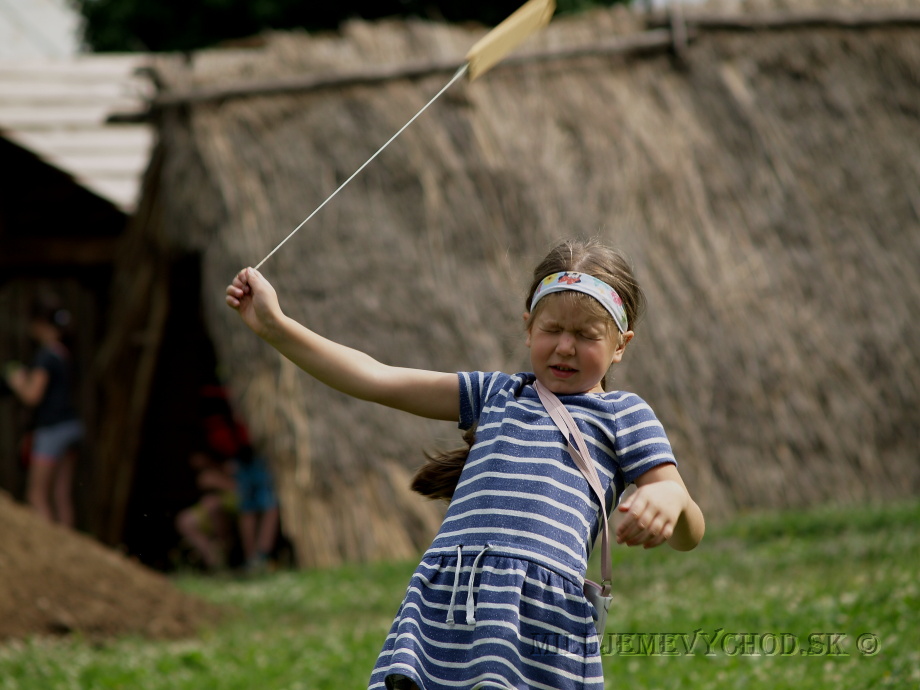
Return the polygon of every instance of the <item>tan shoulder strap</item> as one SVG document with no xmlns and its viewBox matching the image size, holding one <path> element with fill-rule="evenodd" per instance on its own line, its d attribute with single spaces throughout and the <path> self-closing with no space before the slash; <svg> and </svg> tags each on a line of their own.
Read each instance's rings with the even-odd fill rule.
<svg viewBox="0 0 920 690">
<path fill-rule="evenodd" d="M 608 596 L 612 582 L 612 570 L 609 540 L 609 529 L 605 494 L 595 467 L 582 433 L 564 404 L 550 391 L 538 381 L 535 381 L 534 386 L 544 406 L 566 440 L 570 455 L 587 480 L 599 502 L 602 524 L 602 549 L 601 562 L 602 584 L 604 596 Z"/>
</svg>

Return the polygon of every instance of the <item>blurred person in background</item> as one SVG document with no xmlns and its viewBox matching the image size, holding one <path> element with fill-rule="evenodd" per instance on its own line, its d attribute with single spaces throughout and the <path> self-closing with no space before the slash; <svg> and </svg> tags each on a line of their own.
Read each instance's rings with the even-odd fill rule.
<svg viewBox="0 0 920 690">
<path fill-rule="evenodd" d="M 234 469 L 239 501 L 239 528 L 245 559 L 245 570 L 252 574 L 262 573 L 270 568 L 269 559 L 275 547 L 279 529 L 279 508 L 277 498 L 274 491 L 273 480 L 268 464 L 264 457 L 257 455 L 249 444 L 245 443 L 235 457 Z"/>
<path fill-rule="evenodd" d="M 203 386 L 200 393 L 201 450 L 191 456 L 191 465 L 196 473 L 198 487 L 202 494 L 198 502 L 180 512 L 176 521 L 177 530 L 195 550 L 208 570 L 219 571 L 238 564 L 234 538 L 239 537 L 238 545 L 242 548 L 243 568 L 246 573 L 259 574 L 272 570 L 274 566 L 270 559 L 277 545 L 280 525 L 278 501 L 274 490 L 273 479 L 268 463 L 252 446 L 247 428 L 234 414 L 224 386 L 216 383 Z"/>
<path fill-rule="evenodd" d="M 218 386 L 207 387 L 202 396 L 208 413 L 204 417 L 203 424 L 210 447 L 221 453 L 226 460 L 232 473 L 236 488 L 239 535 L 243 552 L 245 571 L 257 575 L 270 569 L 269 559 L 276 545 L 279 531 L 279 509 L 272 474 L 266 459 L 253 448 L 247 428 L 234 414 L 224 389 Z"/>
<path fill-rule="evenodd" d="M 11 363 L 6 366 L 5 379 L 8 386 L 23 403 L 34 409 L 32 424 L 33 430 L 26 492 L 28 503 L 46 519 L 72 528 L 75 523 L 73 496 L 73 481 L 79 446 L 84 436 L 84 428 L 73 402 L 73 376 L 71 355 L 64 342 L 65 334 L 71 323 L 71 314 L 59 306 L 56 299 L 47 297 L 36 300 L 30 315 L 29 335 L 39 346 L 31 367 Z"/>
<path fill-rule="evenodd" d="M 194 550 L 206 571 L 219 572 L 226 568 L 233 545 L 234 534 L 233 529 L 238 509 L 236 486 L 230 465 L 210 447 L 191 453 L 189 462 L 196 475 L 196 483 L 201 495 L 197 502 L 179 512 L 175 524 L 179 533 Z"/>
</svg>

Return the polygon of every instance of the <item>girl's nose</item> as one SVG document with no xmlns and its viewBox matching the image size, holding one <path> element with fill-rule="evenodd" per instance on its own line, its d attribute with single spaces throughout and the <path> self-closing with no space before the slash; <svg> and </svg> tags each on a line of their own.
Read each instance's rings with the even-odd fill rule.
<svg viewBox="0 0 920 690">
<path fill-rule="evenodd" d="M 573 335 L 566 332 L 563 332 L 559 337 L 557 342 L 556 351 L 561 354 L 569 355 L 574 354 L 575 348 L 575 339 Z"/>
</svg>

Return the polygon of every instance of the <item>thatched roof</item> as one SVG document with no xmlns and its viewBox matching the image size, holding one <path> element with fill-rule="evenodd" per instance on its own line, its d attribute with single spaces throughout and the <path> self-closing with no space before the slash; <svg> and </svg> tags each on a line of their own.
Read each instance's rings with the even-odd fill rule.
<svg viewBox="0 0 920 690">
<path fill-rule="evenodd" d="M 471 368 L 521 371 L 527 367 L 520 317 L 528 272 L 553 240 L 570 235 L 601 235 L 631 255 L 651 305 L 614 383 L 648 398 L 666 424 L 687 482 L 709 516 L 725 516 L 739 510 L 899 496 L 919 489 L 920 369 L 916 347 L 920 293 L 920 25 L 696 31 L 681 63 L 666 51 L 630 57 L 603 53 L 504 66 L 471 84 L 458 84 L 263 267 L 289 313 L 320 332 L 393 364 L 449 370 Z M 420 448 L 456 443 L 452 429 L 347 399 L 314 383 L 249 333 L 223 302 L 223 288 L 238 268 L 258 261 L 444 84 L 449 74 L 434 72 L 427 76 L 191 103 L 158 112 L 162 157 L 154 168 L 149 210 L 134 230 L 169 252 L 202 252 L 207 320 L 244 416 L 282 474 L 287 524 L 306 564 L 410 554 L 426 545 L 437 522 L 436 510 L 406 492 L 407 474 L 421 462 Z M 387 66 L 458 60 L 482 31 L 418 22 L 354 23 L 335 36 L 271 35 L 264 49 L 246 54 L 207 53 L 157 66 L 167 94 L 240 82 L 356 72 Z M 534 51 L 584 46 L 637 30 L 638 19 L 614 10 L 555 22 L 530 48 Z"/>
</svg>

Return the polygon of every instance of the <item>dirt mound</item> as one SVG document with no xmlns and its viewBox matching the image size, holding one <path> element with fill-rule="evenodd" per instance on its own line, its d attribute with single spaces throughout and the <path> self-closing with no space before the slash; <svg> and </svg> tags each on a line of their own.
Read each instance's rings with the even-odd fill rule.
<svg viewBox="0 0 920 690">
<path fill-rule="evenodd" d="M 194 635 L 201 625 L 218 620 L 220 610 L 179 591 L 163 576 L 140 565 L 85 536 L 46 522 L 30 510 L 15 503 L 7 493 L 0 493 L 0 641 L 28 636 L 79 632 L 92 639 L 129 633 L 158 638 L 173 638 Z"/>
</svg>

